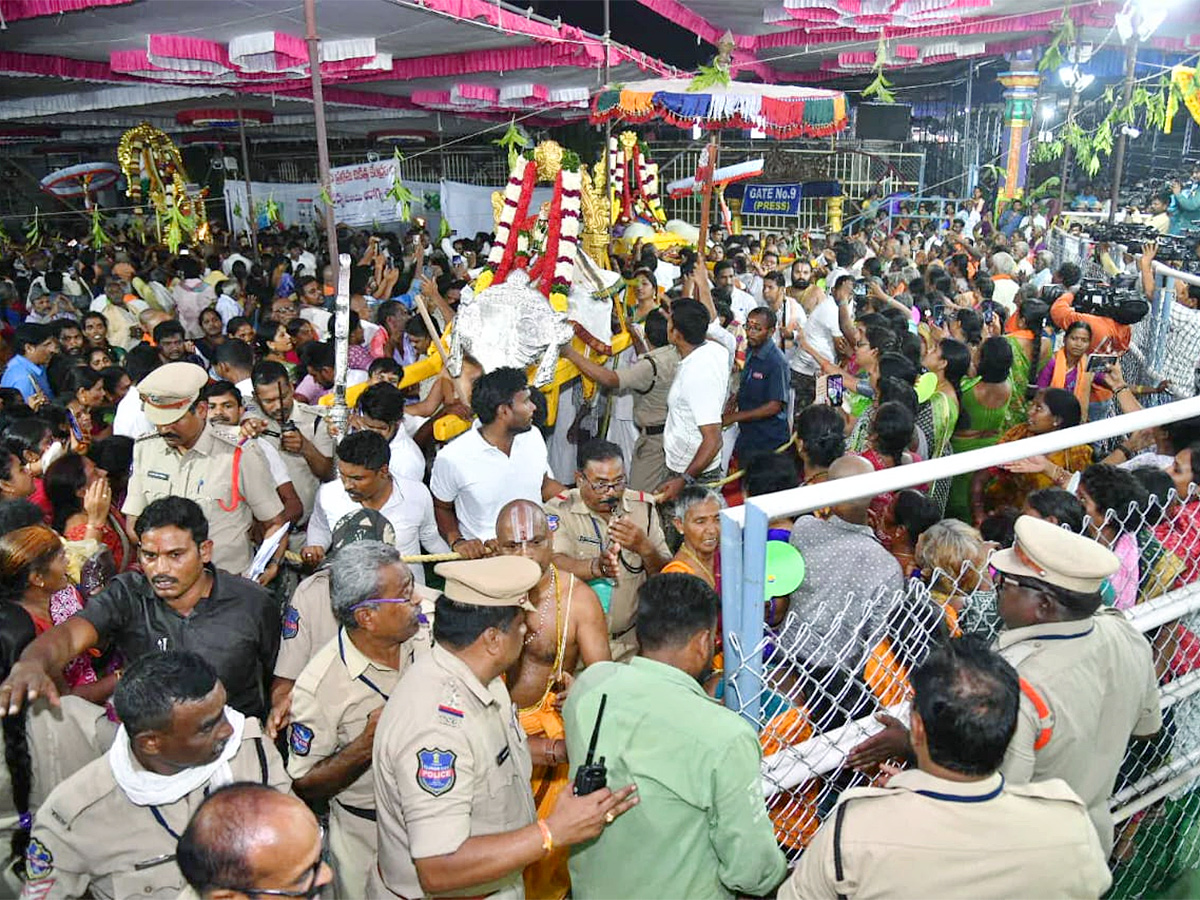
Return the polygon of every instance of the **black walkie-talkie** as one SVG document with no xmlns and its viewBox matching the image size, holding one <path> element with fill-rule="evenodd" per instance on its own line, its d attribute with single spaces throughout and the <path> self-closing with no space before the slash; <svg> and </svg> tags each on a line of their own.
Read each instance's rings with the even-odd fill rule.
<svg viewBox="0 0 1200 900">
<path fill-rule="evenodd" d="M 604 756 L 593 762 L 607 696 L 603 694 L 601 699 L 593 732 L 585 761 L 578 769 L 575 775 L 574 784 L 575 793 L 580 796 L 592 793 L 607 786 L 607 773 Z"/>
</svg>

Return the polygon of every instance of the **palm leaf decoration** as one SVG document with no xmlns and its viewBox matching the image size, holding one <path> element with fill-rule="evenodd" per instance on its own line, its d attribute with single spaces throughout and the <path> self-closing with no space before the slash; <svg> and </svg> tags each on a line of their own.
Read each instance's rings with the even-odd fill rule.
<svg viewBox="0 0 1200 900">
<path fill-rule="evenodd" d="M 38 209 L 35 207 L 34 217 L 27 226 L 25 233 L 27 246 L 35 247 L 39 245 L 41 241 L 41 230 Z"/>
<path fill-rule="evenodd" d="M 406 220 L 410 217 L 411 205 L 415 199 L 415 195 L 403 182 L 401 175 L 400 164 L 404 159 L 398 148 L 394 149 L 394 164 L 392 184 L 386 196 L 400 206 L 399 220 Z"/>
<path fill-rule="evenodd" d="M 714 87 L 728 86 L 731 82 L 731 77 L 729 71 L 715 64 L 710 66 L 700 65 L 696 74 L 687 87 L 687 92 L 698 92 L 710 89 Z"/>
<path fill-rule="evenodd" d="M 877 43 L 875 63 L 873 69 L 876 78 L 862 92 L 862 98 L 874 97 L 881 103 L 890 104 L 895 102 L 895 96 L 891 89 L 892 84 L 885 75 L 884 70 L 888 57 L 886 41 L 882 32 Z"/>
<path fill-rule="evenodd" d="M 91 214 L 91 242 L 93 249 L 98 249 L 112 243 L 104 228 L 104 218 L 99 205 L 93 204 Z"/>
<path fill-rule="evenodd" d="M 507 150 L 508 163 L 510 170 L 516 165 L 520 152 L 531 145 L 531 141 L 524 129 L 517 125 L 514 117 L 503 135 L 492 143 Z"/>
</svg>

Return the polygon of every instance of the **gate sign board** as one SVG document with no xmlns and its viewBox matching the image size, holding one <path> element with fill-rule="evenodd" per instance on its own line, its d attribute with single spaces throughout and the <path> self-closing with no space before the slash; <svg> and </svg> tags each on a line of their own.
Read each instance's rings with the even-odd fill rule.
<svg viewBox="0 0 1200 900">
<path fill-rule="evenodd" d="M 741 214 L 746 215 L 777 215 L 794 216 L 799 215 L 800 202 L 802 193 L 800 184 L 779 184 L 773 185 L 749 184 L 745 186 Z"/>
</svg>

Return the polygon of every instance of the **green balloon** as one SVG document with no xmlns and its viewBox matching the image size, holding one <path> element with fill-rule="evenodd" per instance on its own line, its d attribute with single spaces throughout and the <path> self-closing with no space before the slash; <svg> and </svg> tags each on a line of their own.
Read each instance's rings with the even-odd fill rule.
<svg viewBox="0 0 1200 900">
<path fill-rule="evenodd" d="M 769 540 L 766 545 L 766 565 L 765 598 L 768 602 L 773 597 L 786 596 L 799 587 L 805 578 L 806 568 L 805 561 L 797 548 L 787 542 L 778 540 Z"/>
<path fill-rule="evenodd" d="M 924 403 L 929 401 L 937 390 L 938 382 L 936 374 L 931 372 L 926 372 L 918 378 L 915 387 L 916 392 L 919 403 Z"/>
</svg>

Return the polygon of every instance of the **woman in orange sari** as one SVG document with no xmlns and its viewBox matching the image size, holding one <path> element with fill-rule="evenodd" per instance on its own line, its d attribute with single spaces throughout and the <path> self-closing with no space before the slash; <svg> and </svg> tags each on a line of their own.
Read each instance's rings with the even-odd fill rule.
<svg viewBox="0 0 1200 900">
<path fill-rule="evenodd" d="M 1083 412 L 1081 421 L 1086 421 L 1088 408 L 1092 399 L 1094 375 L 1087 371 L 1089 356 L 1087 352 L 1092 342 L 1092 330 L 1088 323 L 1080 321 L 1072 324 L 1066 331 L 1062 348 L 1056 352 L 1039 373 L 1037 384 L 1039 388 L 1056 388 L 1071 391 L 1079 401 Z"/>
<path fill-rule="evenodd" d="M 677 572 L 697 576 L 719 592 L 721 587 L 718 550 L 720 538 L 720 512 L 722 505 L 721 497 L 713 490 L 696 485 L 689 485 L 682 490 L 675 501 L 673 521 L 675 527 L 684 538 L 675 556 L 662 568 L 661 573 Z"/>
<path fill-rule="evenodd" d="M 987 515 L 1003 507 L 1023 508 L 1028 494 L 1043 488 L 1066 485 L 1073 473 L 1082 471 L 1092 464 L 1092 448 L 1084 444 L 1042 456 L 1035 456 L 1001 467 L 995 467 L 974 473 L 971 488 L 971 507 L 974 524 L 979 525 Z M 1077 396 L 1062 388 L 1045 388 L 1036 394 L 1028 409 L 1028 422 L 1011 428 L 1001 439 L 1000 444 L 1079 425 L 1084 409 Z"/>
</svg>

